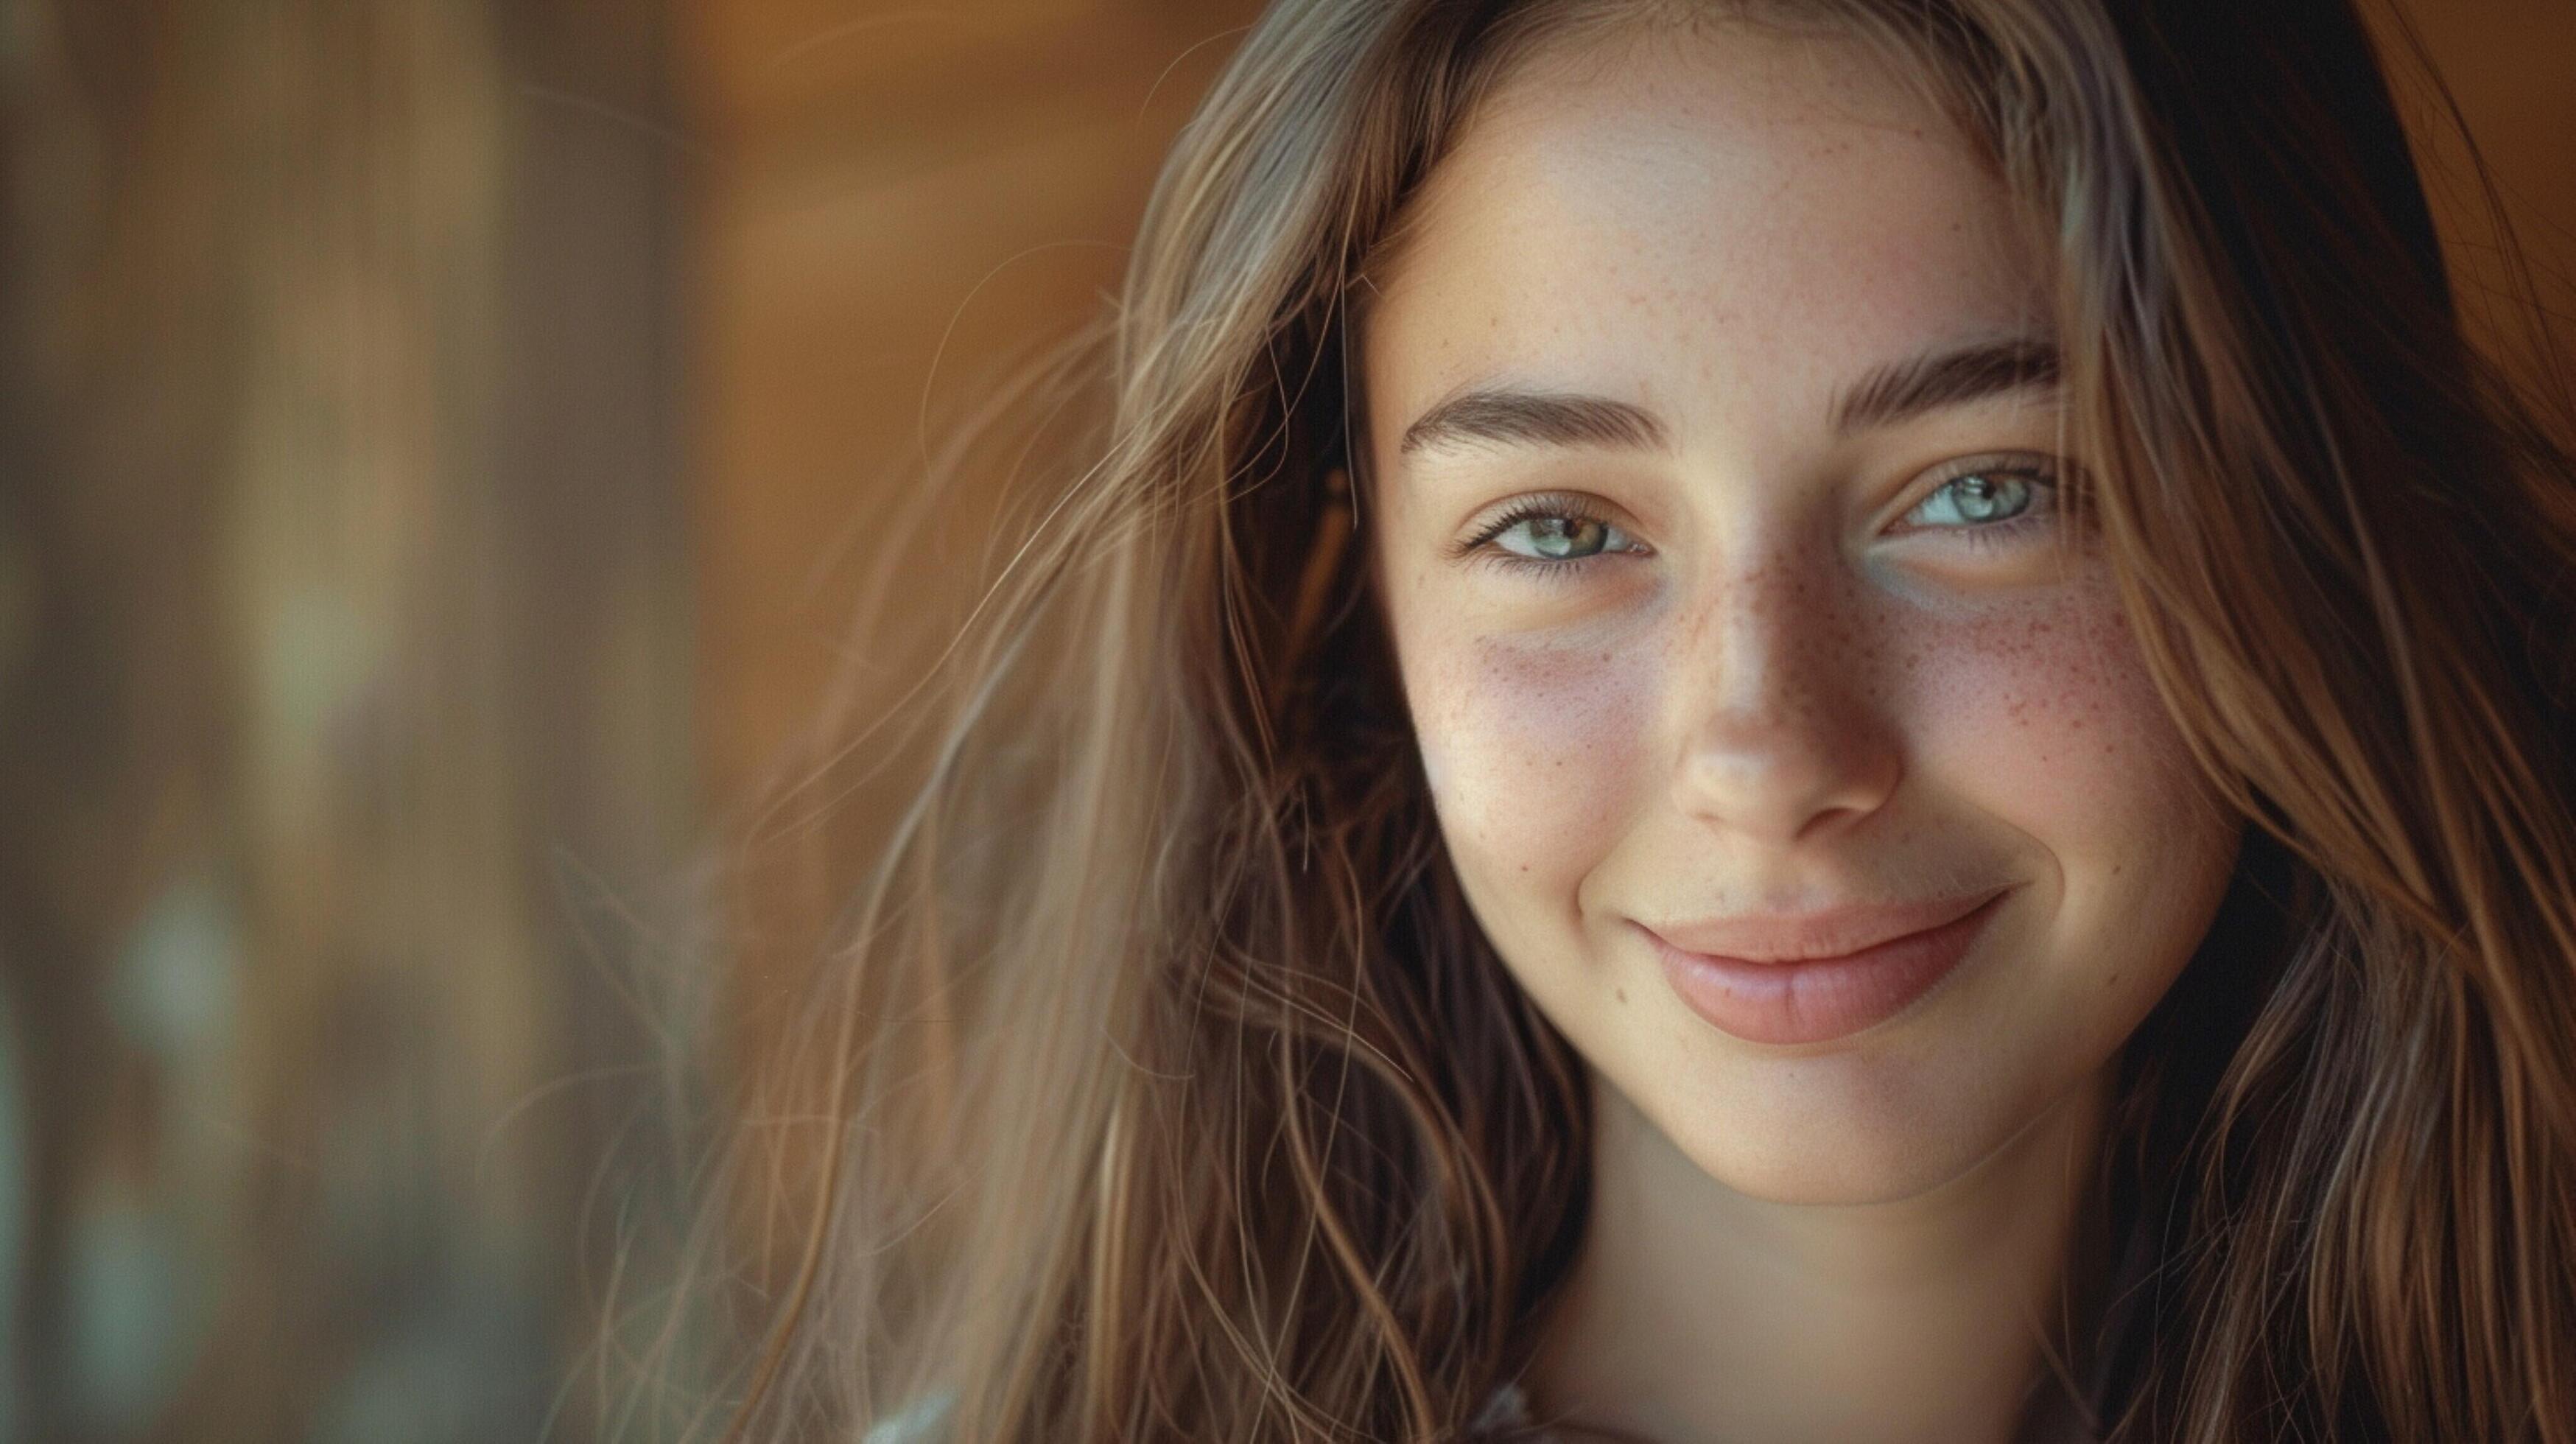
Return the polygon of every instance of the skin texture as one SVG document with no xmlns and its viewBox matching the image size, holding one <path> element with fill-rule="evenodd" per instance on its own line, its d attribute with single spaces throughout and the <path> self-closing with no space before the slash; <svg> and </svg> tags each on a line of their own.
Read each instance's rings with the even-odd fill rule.
<svg viewBox="0 0 2576 1444">
<path fill-rule="evenodd" d="M 2025 1413 L 2116 1051 L 2185 965 L 2213 918 L 2236 854 L 2237 825 L 2212 804 L 2143 670 L 2099 552 L 2035 479 L 2076 483 L 2051 387 L 2026 385 L 1846 432 L 1836 404 L 1878 368 L 1971 344 L 2052 337 L 2043 259 L 2028 252 L 2001 184 L 1921 93 L 1845 42 L 1727 25 L 1629 31 L 1540 54 L 1505 81 L 1431 179 L 1377 285 L 1361 346 L 1369 416 L 1364 527 L 1445 839 L 1468 898 L 1508 968 L 1596 1073 L 1596 1209 L 1533 1383 L 1540 1412 L 1642 1439 L 2005 1439 Z M 1757 1044 L 1721 1031 L 1683 1005 L 1638 925 L 1951 896 L 2010 889 L 1961 967 L 1893 1018 L 1823 1043 Z M 1409 427 L 1448 398 L 1496 384 L 1603 397 L 1650 413 L 1662 439 L 1403 443 Z M 1944 465 L 1970 457 L 2039 520 L 1978 547 Z M 1577 499 L 1585 561 L 1514 558 L 1555 522 L 1528 522 L 1480 542 L 1507 507 L 1533 497 Z"/>
</svg>

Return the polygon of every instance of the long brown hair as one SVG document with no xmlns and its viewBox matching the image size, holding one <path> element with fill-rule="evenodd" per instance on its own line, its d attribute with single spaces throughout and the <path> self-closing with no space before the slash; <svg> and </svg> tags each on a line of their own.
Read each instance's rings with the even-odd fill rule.
<svg viewBox="0 0 2576 1444">
<path fill-rule="evenodd" d="M 1114 314 L 1027 397 L 1043 449 L 1081 464 L 1034 502 L 1004 566 L 915 705 L 922 770 L 812 999 L 832 1119 L 818 1187 L 730 1431 L 734 1437 L 844 1436 L 909 1406 L 964 1440 L 1456 1438 L 1524 1359 L 1584 1220 L 1590 1103 L 1579 1062 L 1490 956 L 1445 861 L 1355 539 L 1368 499 L 1348 486 L 1353 305 L 1416 188 L 1501 73 L 1572 26 L 1695 18 L 1681 0 L 1277 0 L 1172 150 Z M 2372 45 L 2346 0 L 1819 0 L 1725 10 L 1841 29 L 1898 54 L 1960 116 L 2056 254 L 2066 389 L 2104 543 L 2157 686 L 2210 780 L 2250 824 L 2241 872 L 2201 953 L 2127 1050 L 2072 1363 L 2100 1430 L 2120 1439 L 2576 1437 L 2576 468 L 2522 395 L 2463 341 L 2439 245 Z"/>
</svg>

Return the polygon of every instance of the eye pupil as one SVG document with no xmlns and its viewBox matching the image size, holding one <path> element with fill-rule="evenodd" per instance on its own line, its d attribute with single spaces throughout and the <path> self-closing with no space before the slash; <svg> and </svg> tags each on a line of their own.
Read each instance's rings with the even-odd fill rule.
<svg viewBox="0 0 2576 1444">
<path fill-rule="evenodd" d="M 1548 516 L 1529 519 L 1531 547 L 1538 555 L 1554 559 L 1575 558 L 1598 553 L 1606 537 L 1606 528 L 1597 521 L 1565 516 Z"/>
<path fill-rule="evenodd" d="M 1950 484 L 1960 516 L 1973 521 L 1988 521 L 2007 514 L 2016 509 L 2008 503 L 2016 499 L 2004 484 L 1996 478 L 1981 474 L 1971 474 L 1957 478 Z"/>
</svg>

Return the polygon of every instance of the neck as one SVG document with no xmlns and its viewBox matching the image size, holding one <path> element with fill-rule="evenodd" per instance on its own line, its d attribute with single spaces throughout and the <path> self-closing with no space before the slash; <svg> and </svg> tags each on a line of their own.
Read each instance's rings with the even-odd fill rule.
<svg viewBox="0 0 2576 1444">
<path fill-rule="evenodd" d="M 2024 1427 L 2036 1388 L 2051 1397 L 2049 1352 L 2062 1330 L 2061 1285 L 2103 1122 L 2108 1074 L 2077 1089 L 1968 1172 L 1914 1198 L 1859 1205 L 1782 1205 L 1749 1197 L 1712 1180 L 1603 1078 L 1595 1077 L 1594 1193 L 1579 1258 L 1547 1325 L 1531 1375 L 1538 1415 L 1602 1434 L 1672 1444 L 1735 1440 L 2006 1441 Z"/>
</svg>

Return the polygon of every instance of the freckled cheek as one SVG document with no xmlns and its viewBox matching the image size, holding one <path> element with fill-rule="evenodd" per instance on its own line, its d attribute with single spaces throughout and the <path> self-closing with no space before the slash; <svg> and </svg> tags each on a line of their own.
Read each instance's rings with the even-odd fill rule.
<svg viewBox="0 0 2576 1444">
<path fill-rule="evenodd" d="M 2194 774 L 2179 734 L 2166 714 L 2115 600 L 2099 591 L 2054 592 L 2025 606 L 2001 607 L 1972 620 L 1951 618 L 1917 628 L 1906 644 L 1914 680 L 1911 727 L 1919 764 L 1941 782 L 2036 837 L 2069 866 L 2120 865 L 2127 855 L 2153 852 L 2160 828 L 2189 813 Z"/>
<path fill-rule="evenodd" d="M 1614 648 L 1582 648 L 1486 638 L 1428 649 L 1406 665 L 1408 691 L 1444 836 L 1459 867 L 1486 883 L 1572 884 L 1579 881 L 1624 833 L 1644 782 L 1652 668 Z"/>
</svg>

